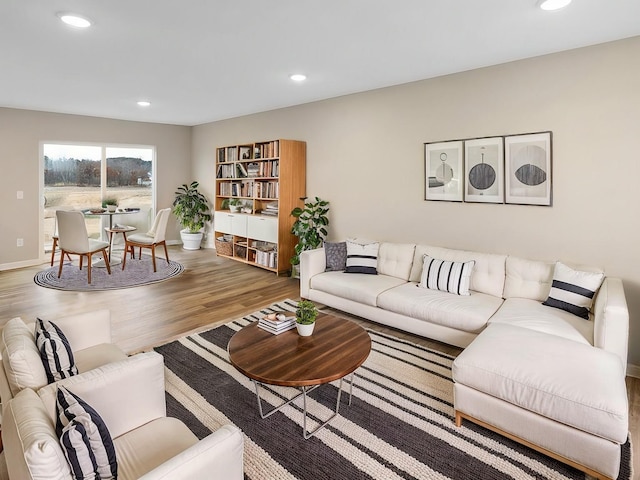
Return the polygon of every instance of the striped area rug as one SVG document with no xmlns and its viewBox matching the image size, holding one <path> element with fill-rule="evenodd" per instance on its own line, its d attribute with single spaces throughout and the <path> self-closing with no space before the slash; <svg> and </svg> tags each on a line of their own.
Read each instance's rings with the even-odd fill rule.
<svg viewBox="0 0 640 480">
<path fill-rule="evenodd" d="M 456 429 L 453 419 L 453 387 L 451 376 L 453 357 L 391 336 L 371 331 L 372 353 L 357 373 L 351 406 L 348 405 L 348 382 L 340 405 L 340 415 L 314 437 L 304 441 L 302 434 L 302 408 L 300 399 L 265 420 L 259 416 L 253 384 L 229 364 L 226 347 L 233 334 L 265 313 L 282 310 L 294 311 L 296 302 L 287 300 L 256 313 L 204 332 L 188 336 L 155 349 L 165 357 L 168 415 L 180 418 L 201 438 L 225 424 L 233 423 L 243 430 L 245 437 L 245 477 L 251 480 L 282 479 L 464 479 L 585 479 L 584 474 L 469 422 Z M 308 405 L 313 421 L 329 418 L 335 406 L 337 387 L 336 383 L 320 387 L 309 395 L 314 399 Z M 262 397 L 273 406 L 298 393 L 293 389 L 271 388 Z M 630 479 L 630 446 L 624 445 L 620 479 Z"/>
</svg>

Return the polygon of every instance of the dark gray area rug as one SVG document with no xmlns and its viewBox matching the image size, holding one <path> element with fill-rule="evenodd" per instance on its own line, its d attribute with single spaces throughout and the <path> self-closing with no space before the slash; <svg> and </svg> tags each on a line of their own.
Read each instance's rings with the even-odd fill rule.
<svg viewBox="0 0 640 480">
<path fill-rule="evenodd" d="M 153 271 L 151 256 L 142 254 L 142 260 L 134 259 L 128 259 L 124 271 L 121 264 L 113 265 L 111 269 L 111 276 L 104 267 L 92 267 L 92 284 L 87 284 L 87 276 L 86 259 L 82 271 L 78 267 L 77 261 L 71 262 L 65 262 L 60 279 L 58 276 L 59 264 L 37 273 L 34 278 L 35 283 L 43 287 L 61 290 L 78 291 L 95 291 L 128 288 L 150 284 L 164 281 L 179 275 L 184 271 L 184 267 L 179 263 L 170 260 L 169 265 L 164 257 L 156 257 L 157 272 Z"/>
<path fill-rule="evenodd" d="M 211 330 L 188 336 L 155 349 L 164 356 L 168 415 L 182 419 L 201 439 L 224 424 L 233 423 L 245 433 L 245 477 L 251 480 L 274 479 L 459 479 L 463 480 L 522 479 L 586 479 L 583 473 L 469 422 L 456 429 L 454 422 L 451 368 L 454 357 L 387 335 L 371 331 L 372 351 L 367 361 L 358 371 L 350 407 L 344 391 L 339 415 L 314 437 L 304 441 L 302 434 L 302 408 L 300 399 L 264 420 L 259 416 L 253 384 L 228 363 L 227 344 L 234 333 L 263 314 L 278 310 L 294 310 L 296 302 L 287 300 L 269 308 Z M 312 394 L 309 409 L 315 421 L 328 418 L 335 407 L 338 382 L 317 388 Z M 293 396 L 295 389 L 270 388 L 265 398 L 273 405 Z M 629 441 L 622 448 L 621 480 L 631 479 L 631 449 Z"/>
</svg>

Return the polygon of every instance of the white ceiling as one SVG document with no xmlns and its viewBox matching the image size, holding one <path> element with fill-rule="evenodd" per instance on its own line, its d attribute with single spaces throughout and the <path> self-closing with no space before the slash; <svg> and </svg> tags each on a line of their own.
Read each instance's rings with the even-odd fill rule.
<svg viewBox="0 0 640 480">
<path fill-rule="evenodd" d="M 192 125 L 384 87 L 550 53 L 640 35 L 640 0 L 577 0 L 558 12 L 545 12 L 537 8 L 537 0 L 91 0 L 0 0 L 0 106 L 171 124 Z M 96 24 L 85 31 L 66 26 L 55 15 L 61 11 L 72 11 L 91 18 Z M 303 84 L 294 84 L 287 75 L 301 71 L 309 77 Z M 136 106 L 136 100 L 147 99 L 153 104 L 146 108 Z"/>
</svg>

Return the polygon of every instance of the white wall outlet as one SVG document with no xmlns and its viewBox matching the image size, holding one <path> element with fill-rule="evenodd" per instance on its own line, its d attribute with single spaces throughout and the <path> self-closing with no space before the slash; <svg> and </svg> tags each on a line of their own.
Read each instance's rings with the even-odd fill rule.
<svg viewBox="0 0 640 480">
<path fill-rule="evenodd" d="M 23 238 L 18 238 L 17 241 L 17 247 L 22 247 L 24 246 L 24 242 Z"/>
<path fill-rule="evenodd" d="M 21 199 L 20 200 L 24 198 L 24 195 L 23 191 L 17 191 L 17 199 Z"/>
</svg>

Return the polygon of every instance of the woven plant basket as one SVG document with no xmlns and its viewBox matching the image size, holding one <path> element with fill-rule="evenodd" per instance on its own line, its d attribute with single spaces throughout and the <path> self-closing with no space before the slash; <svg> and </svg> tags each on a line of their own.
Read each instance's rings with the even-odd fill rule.
<svg viewBox="0 0 640 480">
<path fill-rule="evenodd" d="M 215 245 L 217 254 L 218 254 L 226 256 L 232 256 L 232 252 L 233 248 L 232 242 L 223 241 L 216 239 L 215 241 Z"/>
</svg>

